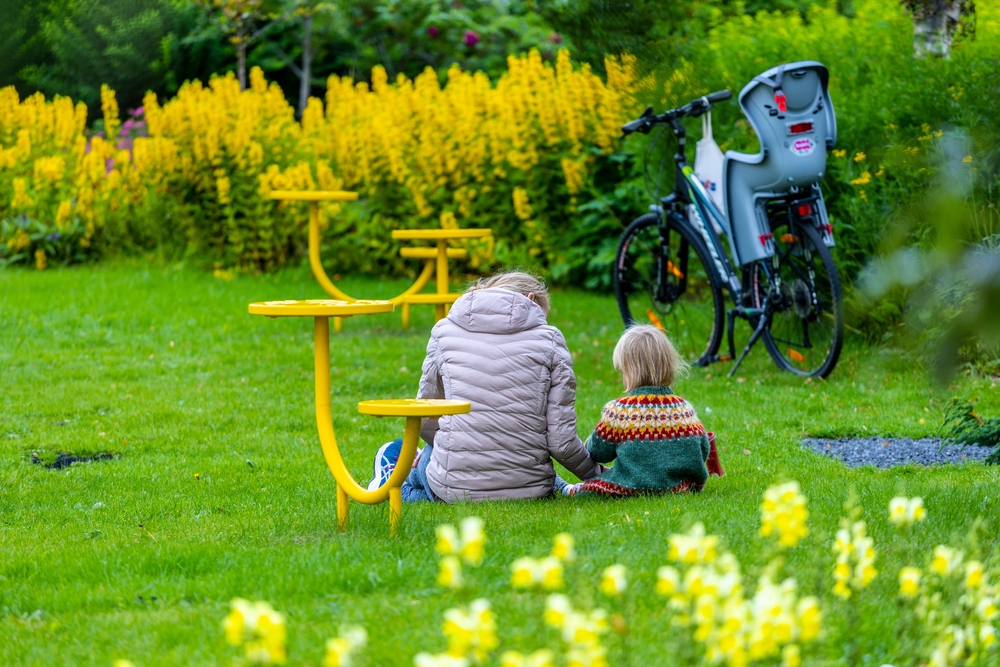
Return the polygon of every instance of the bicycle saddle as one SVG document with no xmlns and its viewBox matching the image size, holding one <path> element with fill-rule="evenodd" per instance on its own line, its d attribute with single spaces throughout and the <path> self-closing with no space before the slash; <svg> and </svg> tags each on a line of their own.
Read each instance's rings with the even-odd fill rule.
<svg viewBox="0 0 1000 667">
<path fill-rule="evenodd" d="M 807 186 L 818 181 L 825 171 L 826 151 L 834 146 L 836 139 L 836 120 L 828 89 L 829 72 L 825 66 L 815 61 L 800 61 L 775 67 L 754 78 L 739 94 L 738 101 L 760 141 L 761 151 L 754 155 L 727 150 L 723 170 L 723 186 L 727 216 L 730 223 L 740 265 L 772 256 L 774 251 L 764 204 L 768 200 L 786 195 L 793 187 Z"/>
</svg>

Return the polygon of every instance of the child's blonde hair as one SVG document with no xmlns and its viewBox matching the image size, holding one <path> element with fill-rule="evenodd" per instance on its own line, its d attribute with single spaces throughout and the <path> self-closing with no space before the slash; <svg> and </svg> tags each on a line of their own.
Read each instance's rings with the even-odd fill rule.
<svg viewBox="0 0 1000 667">
<path fill-rule="evenodd" d="M 533 295 L 534 300 L 546 315 L 549 313 L 550 303 L 546 285 L 538 278 L 524 271 L 513 270 L 499 273 L 489 277 L 482 278 L 468 287 L 465 292 L 472 292 L 477 290 L 493 288 L 506 290 L 521 294 L 526 297 Z"/>
<path fill-rule="evenodd" d="M 672 386 L 676 378 L 687 373 L 688 364 L 681 358 L 665 333 L 651 325 L 634 325 L 623 334 L 616 345 L 613 355 L 613 365 L 622 375 L 623 383 L 627 392 L 643 386 Z"/>
</svg>

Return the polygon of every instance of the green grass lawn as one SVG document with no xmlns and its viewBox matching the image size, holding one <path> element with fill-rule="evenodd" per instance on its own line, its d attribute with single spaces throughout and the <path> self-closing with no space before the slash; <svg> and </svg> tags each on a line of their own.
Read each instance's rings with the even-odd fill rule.
<svg viewBox="0 0 1000 667">
<path fill-rule="evenodd" d="M 311 321 L 250 317 L 249 301 L 324 296 L 305 268 L 226 281 L 183 267 L 119 264 L 68 270 L 0 272 L 0 665 L 109 665 L 121 657 L 143 665 L 237 665 L 239 652 L 225 643 L 220 624 L 233 597 L 266 600 L 288 616 L 290 665 L 321 665 L 325 642 L 344 623 L 363 624 L 371 635 L 361 665 L 410 665 L 417 651 L 442 651 L 441 616 L 448 607 L 485 595 L 496 609 L 502 649 L 532 650 L 555 635 L 541 627 L 544 594 L 512 591 L 509 564 L 520 555 L 547 555 L 554 534 L 566 530 L 576 536 L 579 559 L 567 572 L 568 593 L 579 606 L 608 605 L 595 590 L 599 572 L 615 562 L 627 565 L 633 582 L 623 608 L 630 625 L 625 652 L 620 640 L 609 641 L 611 665 L 666 665 L 673 649 L 667 604 L 652 591 L 658 566 L 666 564 L 667 537 L 700 521 L 738 557 L 752 582 L 764 567 L 758 508 L 764 489 L 774 482 L 797 479 L 809 501 L 811 535 L 789 555 L 786 567 L 804 592 L 822 597 L 825 640 L 811 662 L 834 664 L 846 653 L 840 638 L 849 630 L 862 664 L 877 666 L 896 657 L 897 572 L 941 543 L 963 544 L 977 516 L 991 518 L 994 537 L 1000 512 L 1000 468 L 969 464 L 957 467 L 849 470 L 800 448 L 803 435 L 934 436 L 949 397 L 979 398 L 981 414 L 1000 415 L 1000 388 L 989 378 L 961 377 L 952 388 L 934 387 L 921 366 L 851 340 L 829 381 L 805 381 L 776 370 L 762 345 L 751 354 L 736 380 L 726 379 L 727 365 L 695 370 L 676 387 L 717 435 L 726 478 L 711 481 L 703 494 L 610 501 L 586 499 L 404 507 L 402 537 L 389 538 L 387 506 L 352 506 L 351 525 L 344 535 L 336 530 L 335 485 L 321 455 L 314 422 Z M 349 466 L 358 480 L 367 483 L 376 446 L 401 435 L 403 421 L 358 416 L 358 400 L 414 396 L 433 309 L 414 308 L 414 327 L 403 332 L 397 314 L 350 319 L 332 344 L 334 426 Z M 577 291 L 556 291 L 550 321 L 564 332 L 576 363 L 579 433 L 586 438 L 603 404 L 621 392 L 610 358 L 621 324 L 613 298 Z M 878 550 L 879 578 L 848 608 L 831 594 L 831 541 L 851 490 L 855 490 Z M 483 517 L 489 541 L 484 564 L 466 572 L 469 588 L 455 593 L 436 586 L 435 526 L 471 515 Z M 930 516 L 902 539 L 887 518 L 888 499 L 898 494 L 923 496 Z M 31 463 L 32 452 L 50 456 L 59 451 L 118 453 L 117 459 L 52 470 Z M 404 283 L 354 279 L 342 283 L 355 296 L 392 296 Z M 982 546 L 996 560 L 995 542 Z"/>
</svg>

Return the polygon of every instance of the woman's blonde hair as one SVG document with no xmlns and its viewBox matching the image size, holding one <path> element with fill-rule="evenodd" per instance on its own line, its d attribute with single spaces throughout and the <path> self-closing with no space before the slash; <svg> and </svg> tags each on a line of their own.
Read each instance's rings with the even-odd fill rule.
<svg viewBox="0 0 1000 667">
<path fill-rule="evenodd" d="M 526 297 L 533 295 L 535 303 L 539 305 L 545 314 L 549 313 L 550 303 L 546 285 L 540 279 L 529 273 L 523 271 L 513 270 L 495 274 L 493 276 L 482 278 L 465 289 L 467 293 L 482 289 L 502 289 L 521 294 Z"/>
<path fill-rule="evenodd" d="M 676 378 L 687 373 L 688 364 L 681 358 L 665 333 L 651 325 L 634 325 L 623 334 L 616 345 L 613 355 L 613 366 L 622 374 L 623 384 L 628 392 L 643 386 L 672 386 Z"/>
</svg>

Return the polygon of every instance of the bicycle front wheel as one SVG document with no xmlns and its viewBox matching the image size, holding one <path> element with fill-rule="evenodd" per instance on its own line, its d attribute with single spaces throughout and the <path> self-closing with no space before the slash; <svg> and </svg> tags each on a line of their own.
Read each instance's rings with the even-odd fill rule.
<svg viewBox="0 0 1000 667">
<path fill-rule="evenodd" d="M 772 268 L 772 279 L 777 278 L 777 309 L 763 338 L 766 348 L 778 366 L 801 376 L 827 377 L 835 366 L 842 348 L 844 333 L 844 313 L 841 284 L 830 251 L 813 225 L 807 222 L 791 224 L 785 219 L 772 222 L 772 232 L 774 236 L 776 268 Z M 751 268 L 751 291 L 755 306 L 761 307 L 765 296 L 772 288 L 759 262 Z"/>
<path fill-rule="evenodd" d="M 617 254 L 613 278 L 616 297 L 626 328 L 640 322 L 652 324 L 666 333 L 683 359 L 694 365 L 707 365 L 717 352 L 723 331 L 724 295 L 712 270 L 711 256 L 702 239 L 685 221 L 672 213 L 662 220 L 660 214 L 642 215 L 630 224 L 622 235 Z"/>
</svg>

